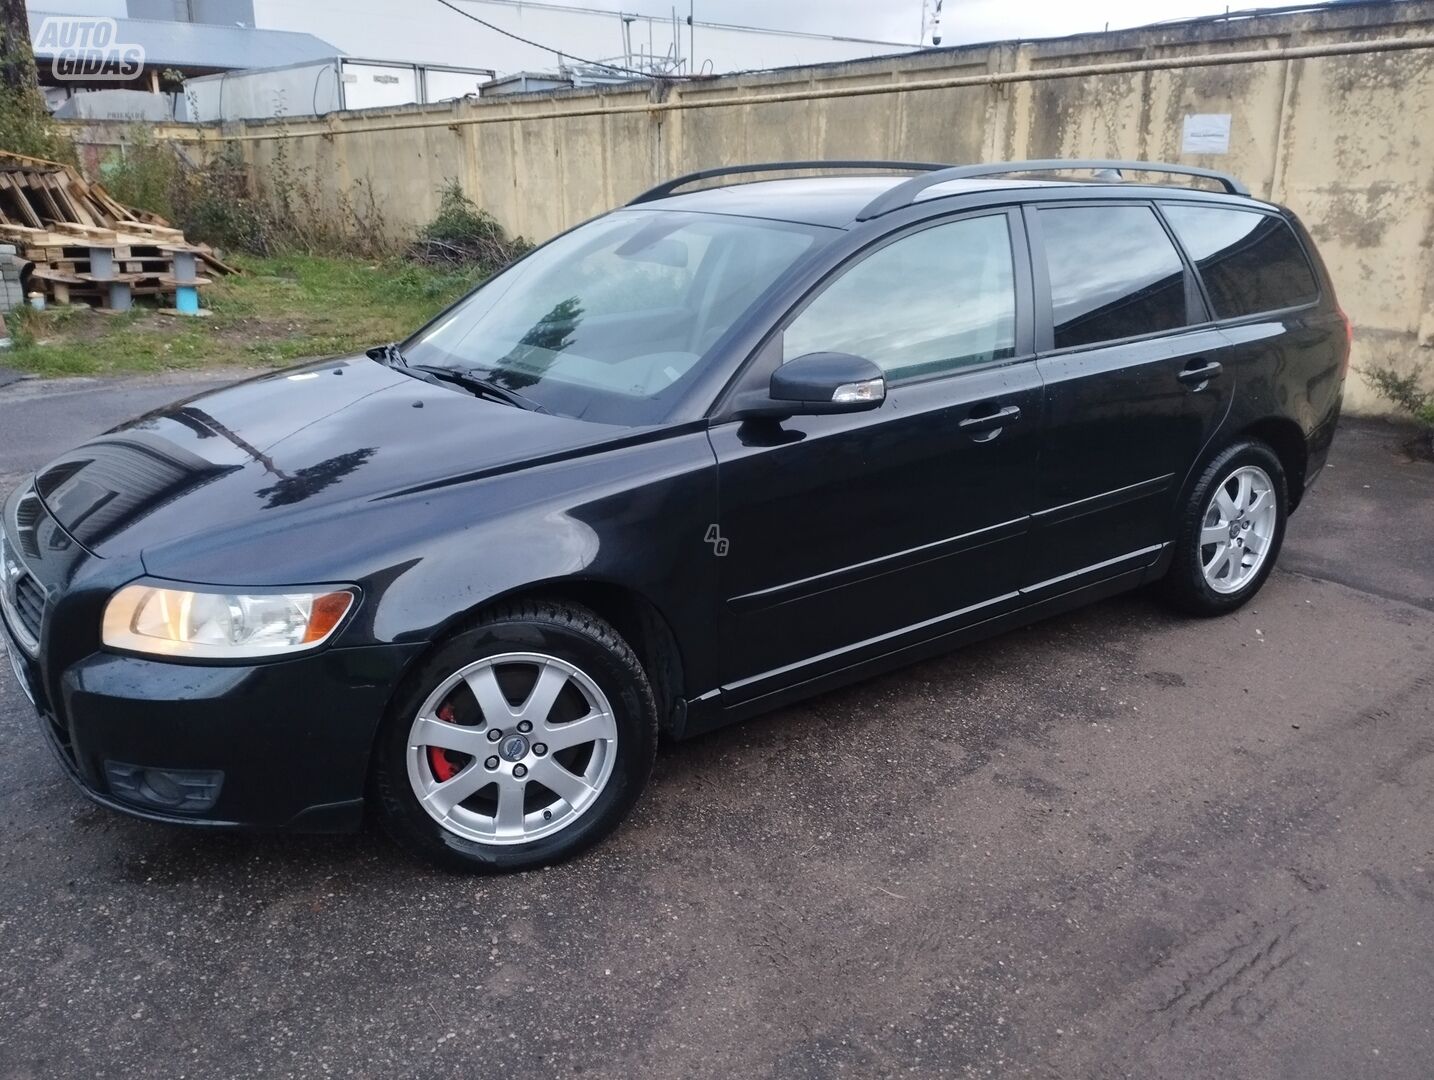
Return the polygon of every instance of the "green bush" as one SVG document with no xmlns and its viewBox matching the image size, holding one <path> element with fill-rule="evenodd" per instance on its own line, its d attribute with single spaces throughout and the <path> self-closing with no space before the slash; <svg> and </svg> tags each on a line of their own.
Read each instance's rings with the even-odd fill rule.
<svg viewBox="0 0 1434 1080">
<path fill-rule="evenodd" d="M 246 167 L 235 145 L 224 146 L 197 165 L 186 160 L 172 144 L 156 141 L 147 125 L 136 125 L 129 130 L 122 155 L 101 168 L 104 181 L 110 193 L 127 206 L 159 214 L 183 230 L 189 239 L 256 254 L 268 254 L 275 246 L 274 221 L 250 194 Z"/>
<path fill-rule="evenodd" d="M 174 220 L 190 239 L 210 243 L 222 248 L 263 255 L 282 247 L 273 213 L 251 194 L 247 167 L 237 145 L 230 143 L 211 154 L 200 168 L 181 170 L 179 205 Z"/>
<path fill-rule="evenodd" d="M 256 184 L 237 144 L 225 142 L 212 150 L 201 145 L 192 158 L 172 144 L 155 141 L 149 129 L 138 125 L 129 132 L 123 157 L 104 168 L 105 184 L 118 200 L 132 207 L 157 213 L 184 231 L 188 239 L 261 256 L 287 252 L 378 257 L 393 251 L 370 187 L 360 180 L 347 190 L 333 191 L 313 171 L 292 169 L 282 146 L 266 172 L 264 186 Z"/>
<path fill-rule="evenodd" d="M 1420 371 L 1402 375 L 1390 367 L 1360 368 L 1360 373 L 1369 381 L 1380 395 L 1390 401 L 1424 427 L 1434 429 L 1434 390 L 1424 389 Z"/>
<path fill-rule="evenodd" d="M 106 188 L 115 198 L 125 205 L 150 211 L 170 219 L 176 217 L 174 200 L 182 183 L 180 163 L 173 148 L 154 139 L 152 129 L 145 125 L 136 125 L 131 130 L 118 158 L 101 165 L 101 175 Z"/>
<path fill-rule="evenodd" d="M 440 205 L 436 217 L 421 230 L 410 250 L 411 255 L 420 262 L 458 267 L 477 267 L 491 273 L 524 254 L 532 247 L 524 238 L 509 238 L 500 223 L 487 212 L 477 207 L 466 195 L 456 179 L 448 179 L 440 192 Z"/>
<path fill-rule="evenodd" d="M 412 240 L 395 239 L 387 228 L 372 186 L 362 179 L 340 191 L 310 168 L 295 168 L 282 136 L 259 176 L 255 176 L 236 143 L 228 142 L 187 151 L 155 138 L 151 129 L 138 124 L 128 132 L 124 153 L 102 169 L 106 187 L 124 204 L 161 215 L 183 230 L 189 240 L 261 256 L 293 254 L 346 255 L 383 260 L 406 251 L 411 261 L 432 266 L 444 273 L 414 277 L 414 286 L 433 294 L 473 283 L 525 253 L 531 246 L 521 238 L 509 238 L 498 221 L 467 198 L 456 180 L 443 185 L 438 215 Z"/>
<path fill-rule="evenodd" d="M 11 341 L 12 348 L 19 350 L 33 346 L 37 339 L 34 327 L 34 311 L 27 305 L 23 305 L 12 310 L 4 315 L 5 330 Z"/>
</svg>

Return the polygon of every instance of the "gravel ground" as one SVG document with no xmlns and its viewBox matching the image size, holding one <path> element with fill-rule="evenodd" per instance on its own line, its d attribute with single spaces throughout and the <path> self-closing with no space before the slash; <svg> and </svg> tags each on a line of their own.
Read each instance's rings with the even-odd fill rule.
<svg viewBox="0 0 1434 1080">
<path fill-rule="evenodd" d="M 1340 433 L 1330 468 L 1291 526 L 1283 563 L 1252 607 L 1216 622 L 1174 618 L 1142 595 L 1126 596 L 667 750 L 635 820 L 588 857 L 556 869 L 490 881 L 451 876 L 408 861 L 380 837 L 213 836 L 131 822 L 87 804 L 48 756 L 13 680 L 0 678 L 0 1076 L 222 1076 L 803 1077 L 901 1075 L 1074 1077 L 1427 1078 L 1434 1055 L 1434 844 L 1428 825 L 1434 781 L 1434 466 L 1403 460 L 1394 428 L 1352 424 Z M 19 385 L 0 392 L 0 484 L 127 414 L 199 388 L 180 381 Z"/>
</svg>

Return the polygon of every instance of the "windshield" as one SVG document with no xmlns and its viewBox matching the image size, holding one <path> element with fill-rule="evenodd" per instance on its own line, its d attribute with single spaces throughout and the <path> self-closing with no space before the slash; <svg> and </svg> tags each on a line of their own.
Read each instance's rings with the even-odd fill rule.
<svg viewBox="0 0 1434 1080">
<path fill-rule="evenodd" d="M 831 230 L 759 219 L 664 211 L 625 211 L 607 215 L 563 235 L 480 287 L 403 345 L 403 356 L 410 364 L 450 368 L 521 394 L 553 414 L 635 426 L 659 422 L 704 367 L 704 356 L 737 319 L 791 265 Z"/>
</svg>

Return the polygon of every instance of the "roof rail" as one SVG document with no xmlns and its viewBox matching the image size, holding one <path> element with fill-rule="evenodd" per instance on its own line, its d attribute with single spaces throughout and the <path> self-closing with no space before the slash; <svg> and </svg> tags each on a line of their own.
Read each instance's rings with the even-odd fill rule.
<svg viewBox="0 0 1434 1080">
<path fill-rule="evenodd" d="M 723 176 L 771 172 L 828 169 L 849 169 L 899 171 L 937 172 L 952 169 L 949 164 L 917 162 L 858 160 L 838 160 L 834 161 L 805 161 L 777 162 L 712 168 L 683 175 L 652 188 L 632 199 L 627 205 L 631 206 L 667 197 L 680 188 L 697 181 Z"/>
<path fill-rule="evenodd" d="M 912 178 L 877 197 L 858 213 L 857 220 L 865 221 L 911 204 L 922 191 L 951 180 L 994 176 L 1025 172 L 1104 170 L 1121 170 L 1166 173 L 1197 177 L 1218 182 L 1227 193 L 1246 196 L 1251 193 L 1244 185 L 1230 175 L 1212 170 L 1169 163 L 1133 161 L 1085 159 L 1041 159 L 955 166 Z"/>
</svg>

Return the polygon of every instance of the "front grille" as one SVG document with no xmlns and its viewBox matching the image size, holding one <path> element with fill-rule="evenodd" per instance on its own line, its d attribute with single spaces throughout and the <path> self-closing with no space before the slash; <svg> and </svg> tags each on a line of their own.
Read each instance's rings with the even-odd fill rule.
<svg viewBox="0 0 1434 1080">
<path fill-rule="evenodd" d="M 3 530 L 0 530 L 0 608 L 7 624 L 27 653 L 33 656 L 37 654 L 39 643 L 39 631 L 43 618 L 46 593 L 16 554 Z"/>
<path fill-rule="evenodd" d="M 17 535 L 21 549 L 28 557 L 37 558 L 41 555 L 38 537 L 38 527 L 43 518 L 43 508 L 39 498 L 32 493 L 27 493 L 18 501 L 15 512 L 15 520 Z"/>
<path fill-rule="evenodd" d="M 39 640 L 45 600 L 44 594 L 39 585 L 31 575 L 23 574 L 15 584 L 14 610 L 20 624 L 20 629 L 32 640 Z"/>
</svg>

